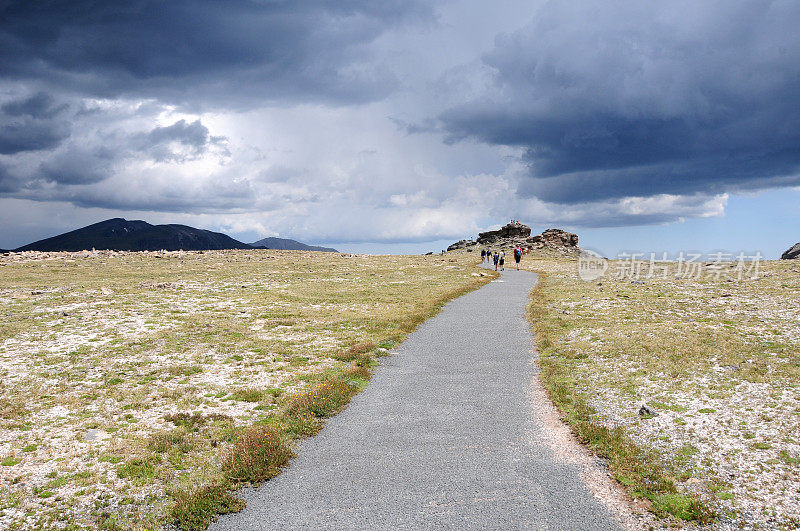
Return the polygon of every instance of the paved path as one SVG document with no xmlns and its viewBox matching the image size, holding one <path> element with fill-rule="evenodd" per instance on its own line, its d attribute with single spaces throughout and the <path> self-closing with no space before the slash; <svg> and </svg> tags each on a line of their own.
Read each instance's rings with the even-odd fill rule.
<svg viewBox="0 0 800 531">
<path fill-rule="evenodd" d="M 294 461 L 280 476 L 263 484 L 259 490 L 247 489 L 241 492 L 248 505 L 242 513 L 221 517 L 212 530 L 269 529 L 515 529 L 590 530 L 619 529 L 607 510 L 591 496 L 574 466 L 556 460 L 550 450 L 542 444 L 542 429 L 532 418 L 531 380 L 536 374 L 531 333 L 523 312 L 536 277 L 531 273 L 506 270 L 501 279 L 448 304 L 441 313 L 418 328 L 391 357 L 384 358 L 367 390 L 354 398 L 348 409 L 328 421 L 319 435 L 303 442 Z"/>
</svg>

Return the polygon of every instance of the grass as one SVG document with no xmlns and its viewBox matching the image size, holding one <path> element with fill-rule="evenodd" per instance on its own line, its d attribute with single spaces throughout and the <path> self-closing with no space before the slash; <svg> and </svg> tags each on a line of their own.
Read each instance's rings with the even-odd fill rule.
<svg viewBox="0 0 800 531">
<path fill-rule="evenodd" d="M 559 322 L 552 319 L 548 312 L 546 294 L 551 285 L 546 273 L 540 271 L 538 283 L 534 288 L 528 314 L 534 328 L 540 355 L 541 379 L 555 404 L 564 415 L 564 419 L 579 439 L 600 457 L 607 459 L 612 476 L 623 485 L 632 496 L 649 500 L 652 511 L 658 515 L 670 514 L 684 520 L 695 520 L 705 524 L 713 519 L 713 511 L 696 497 L 679 494 L 669 473 L 661 464 L 658 457 L 636 445 L 621 426 L 610 428 L 598 421 L 597 411 L 588 402 L 577 386 L 568 360 L 576 358 L 564 358 L 557 348 L 555 337 Z"/>
<path fill-rule="evenodd" d="M 160 454 L 165 453 L 171 450 L 176 450 L 182 453 L 187 453 L 193 449 L 193 444 L 189 437 L 189 431 L 185 428 L 176 428 L 178 429 L 153 433 L 147 447 L 148 449 Z"/>
<path fill-rule="evenodd" d="M 0 440 L 14 441 L 13 455 L 3 458 L 9 471 L 24 465 L 26 471 L 55 471 L 59 480 L 46 500 L 35 495 L 32 488 L 45 488 L 52 479 L 26 472 L 13 484 L 14 473 L 0 476 L 0 487 L 21 498 L 31 512 L 2 521 L 2 525 L 29 527 L 50 517 L 32 515 L 59 514 L 77 525 L 134 528 L 177 522 L 203 522 L 214 507 L 231 511 L 236 504 L 213 505 L 214 493 L 228 492 L 246 477 L 222 471 L 221 462 L 248 429 L 274 428 L 292 446 L 295 440 L 318 432 L 326 418 L 346 405 L 352 395 L 365 387 L 377 357 L 395 346 L 450 299 L 483 285 L 492 276 L 477 276 L 471 255 L 422 257 L 366 256 L 269 250 L 159 253 L 72 253 L 1 257 L 0 298 L 5 310 L 0 315 Z M 92 474 L 103 488 L 86 488 L 84 472 Z M 131 500 L 125 504 L 108 502 L 108 498 Z M 151 492 L 164 492 L 168 495 L 152 498 Z"/>
<path fill-rule="evenodd" d="M 350 399 L 359 389 L 358 383 L 351 383 L 339 378 L 334 378 L 326 381 L 295 397 L 288 406 L 287 413 L 296 417 L 312 415 L 318 418 L 325 418 L 330 416 L 348 403 Z"/>
<path fill-rule="evenodd" d="M 758 280 L 739 281 L 707 275 L 698 279 L 656 276 L 637 283 L 612 276 L 617 262 L 610 262 L 610 276 L 594 282 L 580 281 L 574 260 L 529 257 L 522 265 L 541 274 L 529 311 L 539 347 L 542 381 L 575 433 L 599 454 L 609 459 L 610 470 L 632 495 L 649 500 L 655 513 L 704 522 L 714 513 L 728 525 L 767 525 L 767 519 L 787 527 L 800 516 L 794 497 L 800 490 L 800 473 L 790 462 L 800 456 L 800 445 L 794 436 L 800 428 L 800 330 L 796 316 L 800 313 L 800 268 L 793 262 L 763 262 Z M 709 487 L 732 475 L 730 490 L 716 491 Z M 643 403 L 658 414 L 644 417 L 636 412 Z"/>
<path fill-rule="evenodd" d="M 174 501 L 169 513 L 172 523 L 183 529 L 203 529 L 212 521 L 216 511 L 221 514 L 238 511 L 244 506 L 235 504 L 229 491 L 243 483 L 257 484 L 276 476 L 295 454 L 292 448 L 292 439 L 314 435 L 322 426 L 322 419 L 330 416 L 342 409 L 370 376 L 369 369 L 363 366 L 354 365 L 336 377 L 328 377 L 305 393 L 292 396 L 282 409 L 262 424 L 239 430 L 235 436 L 235 441 L 222 460 L 223 477 L 212 488 L 184 490 L 173 496 Z"/>
<path fill-rule="evenodd" d="M 253 426 L 244 430 L 237 438 L 236 442 L 223 459 L 222 468 L 228 480 L 235 483 L 245 482 L 256 483 L 267 480 L 279 474 L 281 468 L 287 465 L 290 458 L 294 457 L 294 453 L 286 436 L 282 431 L 273 427 L 259 426 Z"/>
<path fill-rule="evenodd" d="M 216 485 L 211 485 L 172 493 L 174 502 L 169 512 L 169 519 L 181 529 L 191 531 L 202 530 L 207 528 L 219 514 L 224 514 L 241 511 L 245 507 L 245 502 L 235 497 L 224 487 Z"/>
<path fill-rule="evenodd" d="M 229 396 L 230 399 L 235 400 L 253 403 L 260 402 L 265 394 L 263 390 L 257 389 L 249 388 L 247 389 L 237 389 L 232 392 Z"/>
<path fill-rule="evenodd" d="M 14 466 L 22 462 L 22 459 L 14 457 L 15 456 L 8 456 L 0 460 L 0 466 L 9 467 Z"/>
<path fill-rule="evenodd" d="M 118 477 L 122 479 L 129 478 L 135 478 L 146 479 L 153 478 L 155 473 L 155 467 L 153 461 L 143 458 L 135 458 L 116 468 Z"/>
</svg>

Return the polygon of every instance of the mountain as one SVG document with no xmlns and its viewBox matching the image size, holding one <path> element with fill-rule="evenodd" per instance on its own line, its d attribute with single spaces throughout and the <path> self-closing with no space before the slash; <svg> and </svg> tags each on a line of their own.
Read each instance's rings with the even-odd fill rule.
<svg viewBox="0 0 800 531">
<path fill-rule="evenodd" d="M 256 247 L 264 247 L 269 249 L 286 250 L 303 250 L 310 251 L 333 252 L 338 252 L 336 249 L 309 245 L 294 240 L 274 237 L 269 237 L 260 240 L 249 245 Z"/>
<path fill-rule="evenodd" d="M 15 249 L 15 251 L 78 251 L 92 249 L 101 249 L 135 251 L 182 250 L 250 249 L 251 247 L 224 234 L 177 224 L 153 225 L 140 220 L 130 221 L 120 218 L 113 218 L 53 237 L 41 240 Z"/>
</svg>

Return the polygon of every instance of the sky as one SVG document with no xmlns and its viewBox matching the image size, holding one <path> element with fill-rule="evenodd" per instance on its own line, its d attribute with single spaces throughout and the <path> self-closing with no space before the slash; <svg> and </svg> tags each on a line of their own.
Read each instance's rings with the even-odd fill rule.
<svg viewBox="0 0 800 531">
<path fill-rule="evenodd" d="M 601 0 L 386 0 L 66 1 L 0 1 L 0 248 L 11 248 L 113 217 L 182 224 L 223 232 L 246 242 L 274 235 L 356 252 L 411 253 L 434 251 L 517 218 L 538 232 L 554 226 L 578 233 L 581 245 L 614 257 L 618 252 L 743 251 L 776 258 L 800 238 L 800 3 L 793 0 L 672 0 L 668 2 Z"/>
</svg>

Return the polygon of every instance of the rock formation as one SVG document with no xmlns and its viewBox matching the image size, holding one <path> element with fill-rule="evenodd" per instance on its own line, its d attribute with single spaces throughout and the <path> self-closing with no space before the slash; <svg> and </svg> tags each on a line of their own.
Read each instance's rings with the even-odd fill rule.
<svg viewBox="0 0 800 531">
<path fill-rule="evenodd" d="M 483 245 L 491 245 L 500 240 L 513 238 L 518 239 L 525 239 L 529 237 L 531 233 L 531 228 L 517 221 L 513 221 L 498 230 L 479 233 L 477 243 Z"/>
<path fill-rule="evenodd" d="M 800 241 L 782 254 L 781 259 L 800 259 Z"/>
<path fill-rule="evenodd" d="M 531 239 L 536 243 L 542 242 L 545 244 L 557 247 L 569 248 L 578 246 L 578 237 L 576 234 L 564 231 L 560 229 L 546 229 L 541 235 L 535 236 Z"/>
<path fill-rule="evenodd" d="M 494 248 L 512 248 L 518 246 L 528 250 L 547 248 L 554 249 L 565 253 L 580 252 L 577 235 L 560 229 L 547 229 L 542 234 L 531 236 L 531 227 L 517 221 L 513 221 L 497 230 L 479 233 L 477 241 L 467 240 L 462 240 L 449 246 L 448 251 L 456 250 L 478 245 Z"/>
<path fill-rule="evenodd" d="M 470 247 L 476 245 L 476 242 L 472 240 L 461 240 L 447 247 L 447 251 L 451 251 L 465 248 Z"/>
</svg>

